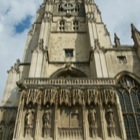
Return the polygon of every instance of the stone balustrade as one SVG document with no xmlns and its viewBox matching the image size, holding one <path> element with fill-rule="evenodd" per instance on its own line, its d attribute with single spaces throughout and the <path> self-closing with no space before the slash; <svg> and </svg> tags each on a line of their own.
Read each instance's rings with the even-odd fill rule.
<svg viewBox="0 0 140 140">
<path fill-rule="evenodd" d="M 45 78 L 27 78 L 29 79 L 25 79 L 24 82 L 25 85 L 43 85 L 41 86 L 46 85 L 57 85 L 57 86 L 61 85 L 59 86 L 64 85 L 90 85 L 88 86 L 93 85 L 115 85 L 116 82 L 115 79 L 103 79 L 87 78 L 64 78 L 66 79 L 62 78 L 57 79 Z"/>
<path fill-rule="evenodd" d="M 83 137 L 83 132 L 81 128 L 60 128 L 58 129 L 59 135 L 59 137 L 63 139 L 63 138 L 67 138 L 78 139 L 82 139 Z"/>
</svg>

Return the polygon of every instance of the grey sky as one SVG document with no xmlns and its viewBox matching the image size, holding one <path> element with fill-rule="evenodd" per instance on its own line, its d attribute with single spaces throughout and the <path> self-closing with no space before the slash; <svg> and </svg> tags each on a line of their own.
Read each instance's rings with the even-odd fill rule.
<svg viewBox="0 0 140 140">
<path fill-rule="evenodd" d="M 6 82 L 7 76 L 7 70 L 9 70 L 11 66 L 15 63 L 17 58 L 22 58 L 24 48 L 26 41 L 28 29 L 21 33 L 20 34 L 15 32 L 14 27 L 18 24 L 22 22 L 27 16 L 31 16 L 32 18 L 32 23 L 34 20 L 34 18 L 36 11 L 43 0 L 10 0 L 12 1 L 6 0 L 0 0 L 0 50 L 1 48 L 0 55 L 0 100 L 2 97 L 3 93 Z M 140 20 L 139 22 L 140 16 L 140 7 L 139 9 L 140 4 L 140 0 L 95 0 L 102 14 L 102 17 L 104 22 L 107 26 L 108 30 L 110 33 L 112 41 L 113 42 L 114 35 L 115 31 L 119 37 L 123 45 L 124 44 L 133 44 L 133 42 L 131 38 L 131 29 L 130 24 L 133 23 L 139 30 L 140 28 Z"/>
</svg>

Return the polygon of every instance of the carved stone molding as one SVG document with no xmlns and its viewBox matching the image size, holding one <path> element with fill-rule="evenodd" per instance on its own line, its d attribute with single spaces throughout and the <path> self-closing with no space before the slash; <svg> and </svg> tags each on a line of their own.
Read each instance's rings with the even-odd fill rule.
<svg viewBox="0 0 140 140">
<path fill-rule="evenodd" d="M 52 18 L 52 13 L 50 12 L 45 12 L 43 20 L 45 21 L 43 22 L 51 22 Z"/>
<path fill-rule="evenodd" d="M 40 105 L 42 104 L 46 105 L 45 104 L 49 103 L 50 105 L 54 104 L 58 104 L 60 105 L 64 104 L 69 106 L 77 104 L 82 105 L 89 104 L 89 105 L 93 103 L 98 105 L 112 103 L 110 104 L 115 104 L 116 102 L 116 91 L 113 89 L 102 89 L 98 88 L 94 89 L 84 89 L 83 87 L 75 88 L 70 87 L 66 88 L 55 88 L 41 89 L 43 90 L 37 89 L 29 89 L 25 92 L 23 92 L 22 96 L 22 100 L 24 100 L 26 106 L 27 105 L 31 103 L 35 105 L 36 104 Z"/>
<path fill-rule="evenodd" d="M 95 13 L 89 12 L 87 14 L 87 18 L 89 22 L 93 22 L 96 21 L 94 14 Z"/>
<path fill-rule="evenodd" d="M 12 66 L 10 70 L 6 71 L 9 73 L 12 71 L 15 71 L 16 73 L 20 73 L 20 69 L 19 68 L 20 64 L 20 60 L 18 58 L 16 62 L 14 65 L 15 66 Z"/>
</svg>

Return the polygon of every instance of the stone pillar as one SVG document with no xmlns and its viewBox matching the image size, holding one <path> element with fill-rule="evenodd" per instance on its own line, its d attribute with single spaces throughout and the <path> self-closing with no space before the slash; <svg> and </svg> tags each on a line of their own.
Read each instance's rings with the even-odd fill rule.
<svg viewBox="0 0 140 140">
<path fill-rule="evenodd" d="M 16 83 L 20 78 L 20 70 L 19 68 L 20 62 L 18 59 L 17 61 L 14 65 L 8 72 L 8 74 L 9 72 L 8 77 L 5 89 L 3 98 L 2 103 L 4 105 L 15 105 L 13 106 L 17 105 L 19 100 L 17 95 L 18 91 L 18 87 L 17 87 Z"/>
<path fill-rule="evenodd" d="M 58 108 L 57 104 L 58 103 L 55 104 L 54 115 L 55 115 L 54 120 L 54 140 L 57 140 L 58 138 L 58 117 L 57 106 Z"/>
<path fill-rule="evenodd" d="M 37 57 L 37 52 L 38 51 L 34 50 L 32 56 L 31 64 L 29 73 L 29 77 L 34 77 L 35 75 L 36 67 L 37 61 L 38 57 L 37 59 L 38 55 Z"/>
<path fill-rule="evenodd" d="M 101 118 L 100 117 L 101 121 L 100 119 L 101 123 L 101 127 L 102 133 L 101 131 L 102 135 L 102 139 L 105 140 L 106 140 L 106 134 L 105 130 L 107 129 L 105 126 L 105 118 L 104 114 L 105 116 L 102 105 L 99 105 L 99 109 Z"/>
<path fill-rule="evenodd" d="M 86 112 L 85 105 L 82 106 L 83 120 L 83 132 L 84 130 L 83 136 L 84 140 L 88 140 L 87 129 L 88 129 L 87 125 L 86 121 L 87 123 L 86 118 Z"/>
<path fill-rule="evenodd" d="M 116 108 L 117 106 L 117 111 L 119 123 L 121 135 L 122 140 L 126 140 L 127 138 L 126 137 L 126 133 L 124 123 L 123 116 L 121 111 L 121 107 L 118 96 L 116 96 L 117 98 L 117 103 Z"/>
<path fill-rule="evenodd" d="M 94 48 L 94 45 L 95 47 L 94 42 L 94 36 L 92 28 L 92 23 L 88 22 L 88 26 L 89 32 L 90 42 L 91 48 L 95 49 Z"/>
<path fill-rule="evenodd" d="M 31 55 L 31 52 L 29 51 L 30 48 L 29 47 L 30 47 L 30 43 L 32 38 L 33 27 L 32 28 L 31 31 L 29 31 L 29 33 L 28 33 L 28 37 L 27 37 L 26 46 L 25 46 L 25 50 L 24 50 L 23 59 L 22 59 L 23 62 L 29 62 L 30 60 L 29 60 L 29 55 Z M 33 26 L 33 25 L 32 25 Z"/>
<path fill-rule="evenodd" d="M 44 56 L 43 50 L 38 50 L 37 53 L 37 61 L 36 66 L 35 77 L 40 77 L 41 76 L 41 72 L 43 64 L 43 54 Z"/>
<path fill-rule="evenodd" d="M 100 52 L 98 51 L 94 51 L 94 58 L 96 71 L 97 78 L 102 78 L 103 76 L 101 63 L 100 56 Z"/>
<path fill-rule="evenodd" d="M 24 120 L 24 114 L 23 110 L 24 106 L 24 101 L 23 94 L 27 93 L 24 91 L 22 91 L 21 96 L 20 103 L 18 109 L 16 120 L 14 132 L 13 138 L 14 140 L 18 140 L 21 136 L 24 136 L 24 128 L 23 124 Z"/>
<path fill-rule="evenodd" d="M 41 136 L 42 138 L 42 129 L 43 131 L 42 127 L 41 123 L 42 125 L 42 119 L 41 106 L 42 105 L 38 104 L 37 109 L 37 113 L 35 114 L 37 114 L 36 118 L 36 122 L 35 135 L 35 139 L 38 140 Z"/>
<path fill-rule="evenodd" d="M 99 53 L 101 61 L 101 64 L 103 76 L 104 78 L 108 78 L 108 73 L 107 66 L 105 58 L 105 53 L 104 55 L 103 51 L 100 51 Z"/>
</svg>

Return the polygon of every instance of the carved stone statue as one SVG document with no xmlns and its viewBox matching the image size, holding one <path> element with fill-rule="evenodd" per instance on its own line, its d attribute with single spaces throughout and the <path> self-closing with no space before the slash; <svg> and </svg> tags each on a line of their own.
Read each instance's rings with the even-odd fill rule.
<svg viewBox="0 0 140 140">
<path fill-rule="evenodd" d="M 114 118 L 113 111 L 110 106 L 109 104 L 107 111 L 107 117 L 108 129 L 111 137 L 114 136 L 115 136 L 115 125 Z"/>
<path fill-rule="evenodd" d="M 26 135 L 28 136 L 32 136 L 34 123 L 34 111 L 32 110 L 28 110 L 28 111 L 25 117 L 25 123 Z"/>
<path fill-rule="evenodd" d="M 90 132 L 92 137 L 96 137 L 97 135 L 97 128 L 96 115 L 96 110 L 92 109 L 93 110 L 89 110 L 88 116 L 88 120 L 90 129 Z"/>
<path fill-rule="evenodd" d="M 47 112 L 46 110 L 43 116 L 43 125 L 44 129 L 43 127 L 44 131 L 44 137 L 50 138 L 48 137 L 50 137 L 51 129 L 51 113 L 48 109 Z"/>
<path fill-rule="evenodd" d="M 44 40 L 42 39 L 40 39 L 38 45 L 38 49 L 43 50 L 44 48 L 43 49 L 44 45 Z"/>
<path fill-rule="evenodd" d="M 44 129 L 45 128 L 50 128 L 51 126 L 51 112 L 47 110 L 48 111 L 45 111 L 43 118 Z"/>
</svg>

